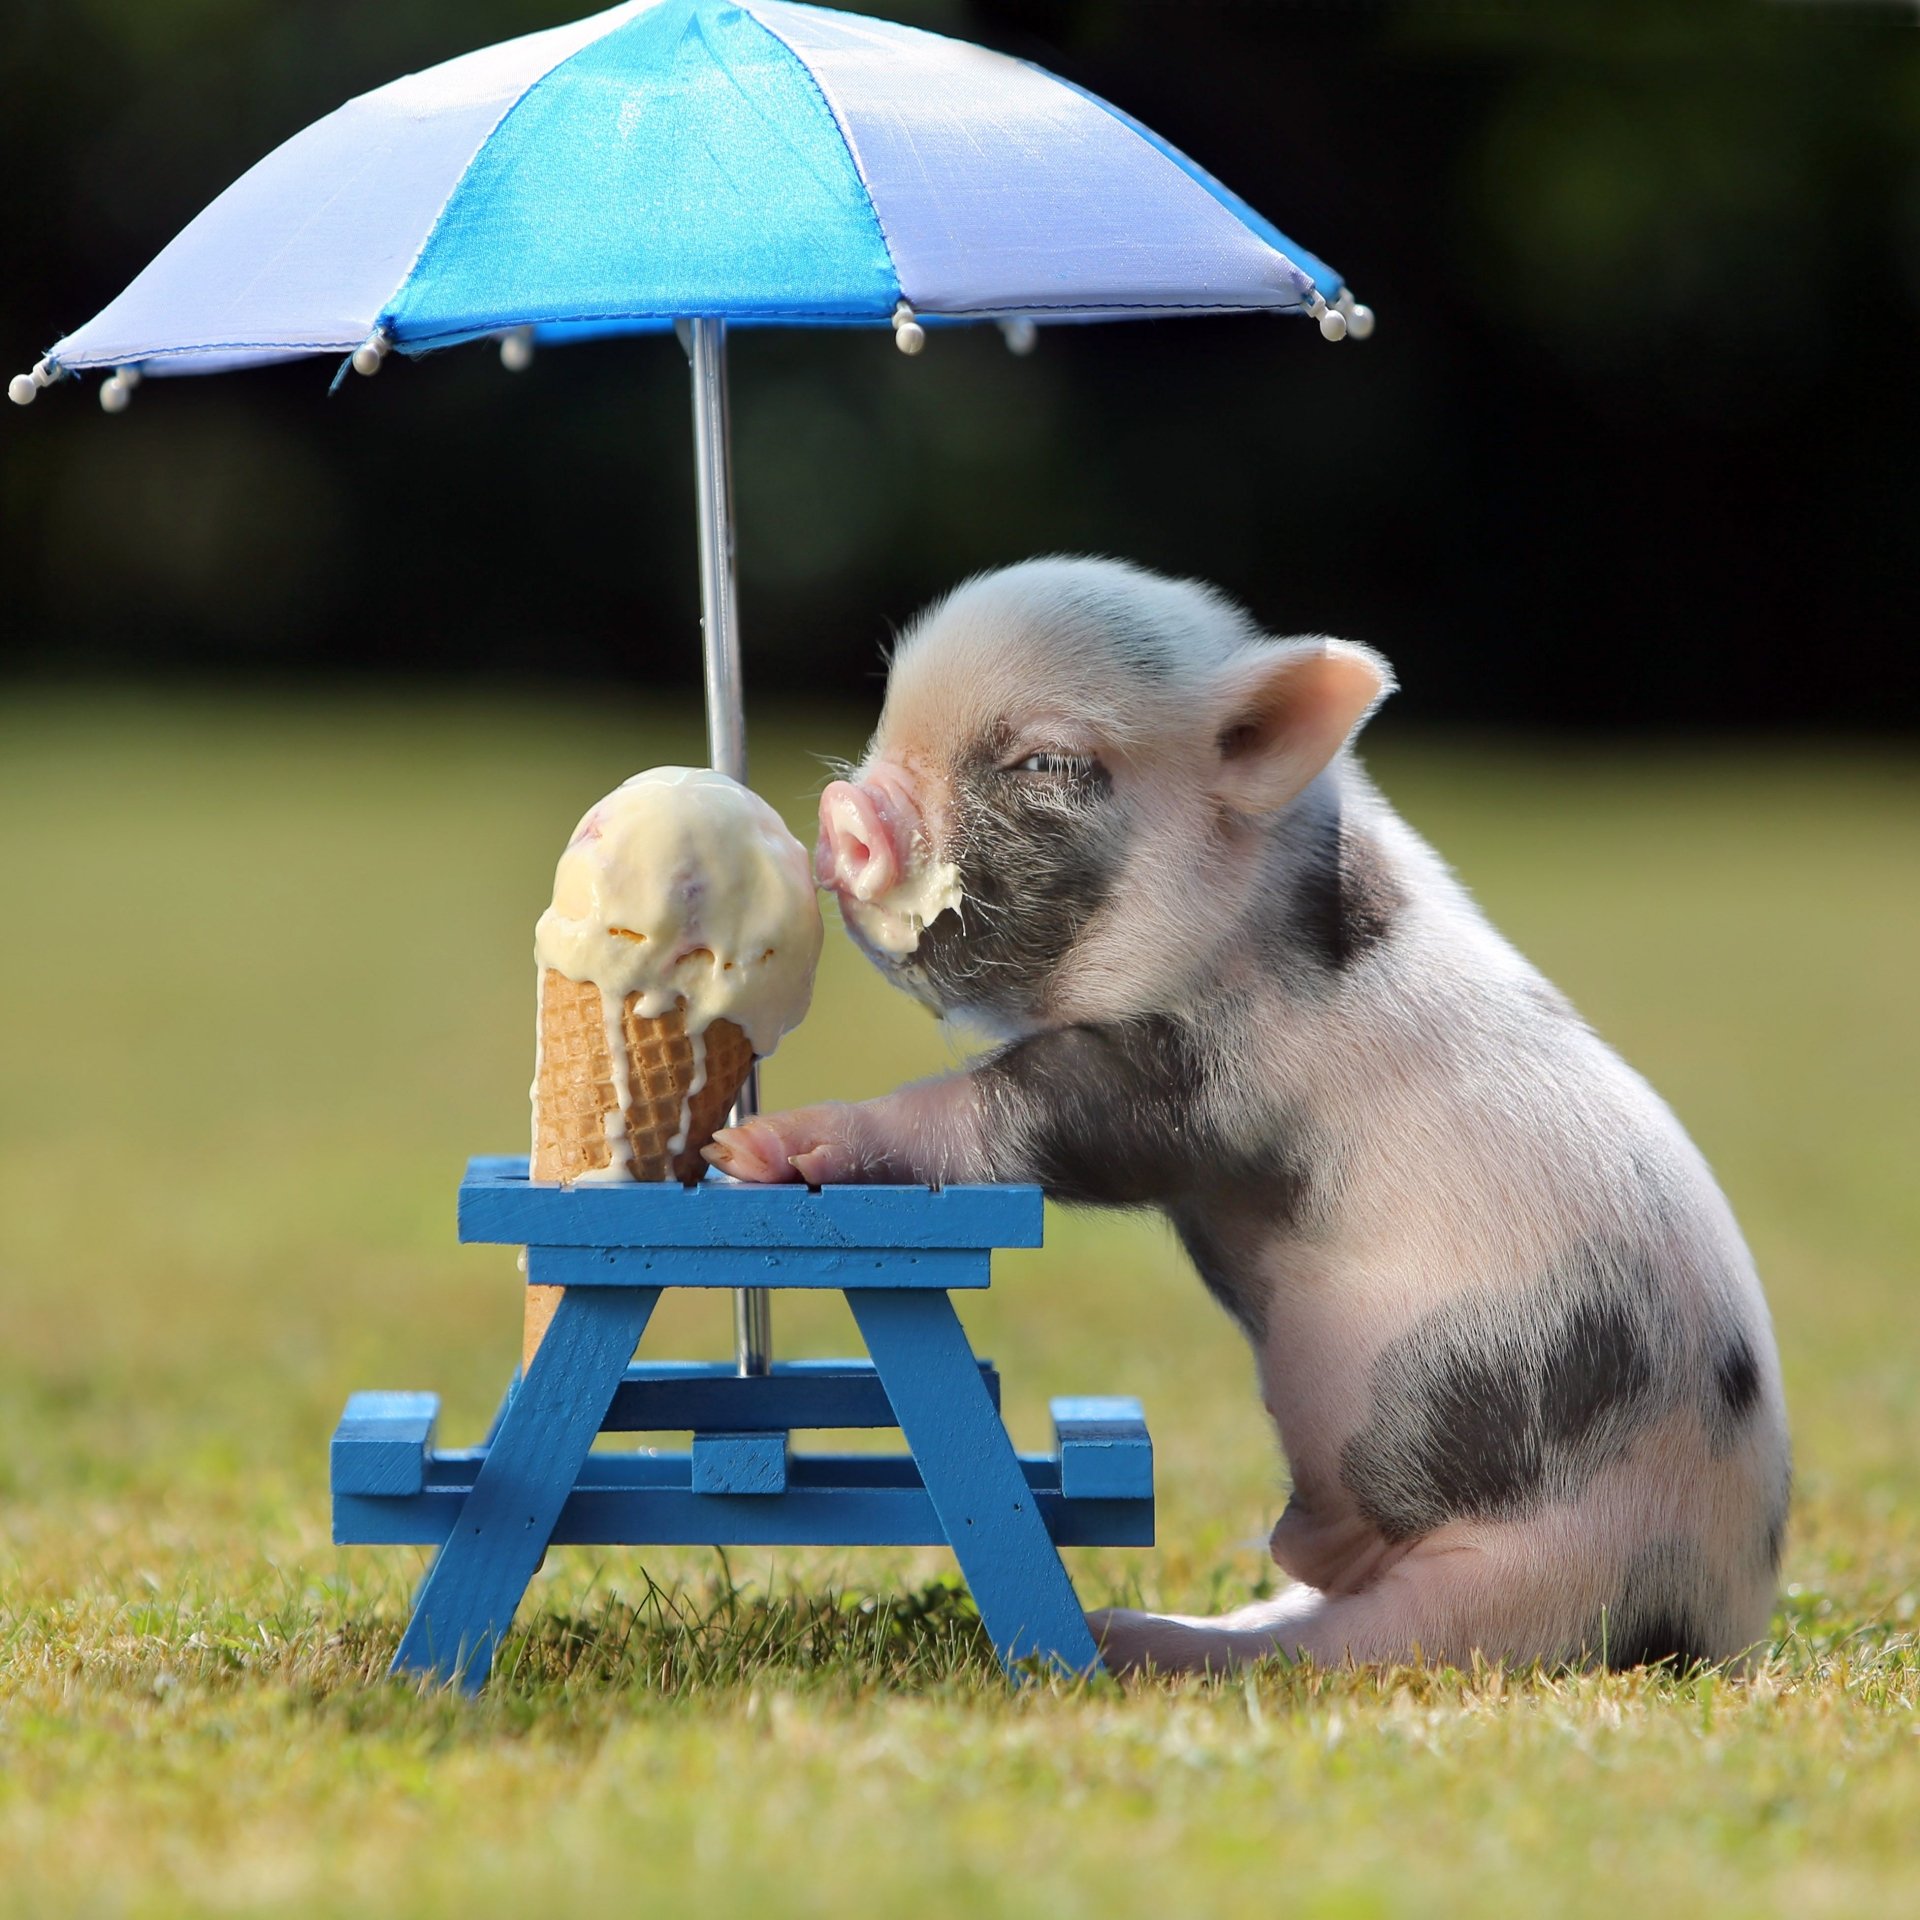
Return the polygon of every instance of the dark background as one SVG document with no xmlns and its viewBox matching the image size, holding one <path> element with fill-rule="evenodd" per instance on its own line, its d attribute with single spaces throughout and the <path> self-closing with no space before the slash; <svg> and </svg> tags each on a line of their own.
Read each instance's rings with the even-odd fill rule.
<svg viewBox="0 0 1920 1920">
<path fill-rule="evenodd" d="M 968 570 L 1047 550 L 1101 550 L 1223 582 L 1272 626 L 1370 639 L 1400 664 L 1408 718 L 1565 728 L 1774 727 L 1903 730 L 1920 714 L 1914 550 L 1920 509 L 1920 38 L 1911 7 L 1829 4 L 1262 5 L 896 0 L 882 10 L 1035 58 L 1136 112 L 1337 266 L 1381 318 L 1373 341 L 1328 346 L 1304 321 L 1236 319 L 1053 330 L 1021 361 L 988 329 L 941 333 L 910 363 L 878 332 L 736 335 L 734 404 L 745 632 L 755 692 L 864 693 L 885 628 Z M 593 676 L 679 689 L 696 681 L 697 611 L 686 377 L 675 343 L 658 338 L 549 351 L 517 378 L 477 346 L 328 389 L 332 363 L 145 385 L 117 420 L 70 387 L 0 417 L 0 560 L 9 676 L 171 679 L 402 674 L 500 682 Z M 28 0 L 0 36 L 0 175 L 11 184 L 0 327 L 8 374 L 106 303 L 191 215 L 263 152 L 348 96 L 408 70 L 584 10 L 587 0 Z"/>
</svg>

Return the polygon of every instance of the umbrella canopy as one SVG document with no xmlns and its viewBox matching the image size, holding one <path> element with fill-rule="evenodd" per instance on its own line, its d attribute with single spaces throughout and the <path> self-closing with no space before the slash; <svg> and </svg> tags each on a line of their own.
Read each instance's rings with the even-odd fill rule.
<svg viewBox="0 0 1920 1920">
<path fill-rule="evenodd" d="M 419 352 L 517 328 L 550 338 L 645 330 L 696 315 L 750 323 L 877 324 L 919 318 L 1073 320 L 1195 312 L 1311 311 L 1335 337 L 1354 311 L 1337 276 L 1185 156 L 1117 109 L 1033 65 L 925 31 L 780 0 L 635 0 L 587 19 L 480 50 L 360 96 L 278 147 L 202 212 L 109 307 L 51 349 L 38 379 L 99 366 L 190 373 L 363 347 Z"/>
</svg>

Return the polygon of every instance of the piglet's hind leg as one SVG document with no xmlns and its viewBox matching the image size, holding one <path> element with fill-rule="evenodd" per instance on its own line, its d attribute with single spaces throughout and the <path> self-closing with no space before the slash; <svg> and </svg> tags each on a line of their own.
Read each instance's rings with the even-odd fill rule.
<svg viewBox="0 0 1920 1920">
<path fill-rule="evenodd" d="M 1231 1672 L 1275 1652 L 1326 1667 L 1349 1663 L 1466 1663 L 1476 1652 L 1511 1665 L 1605 1656 L 1615 1666 L 1673 1657 L 1681 1663 L 1732 1659 L 1765 1633 L 1764 1597 L 1740 1611 L 1708 1584 L 1635 1597 L 1573 1510 L 1563 1508 L 1546 1524 L 1463 1526 L 1430 1534 L 1359 1592 L 1335 1595 L 1300 1584 L 1267 1601 L 1212 1619 L 1114 1610 L 1093 1618 L 1094 1631 L 1112 1671 Z M 1696 1561 L 1669 1555 L 1684 1570 Z"/>
<path fill-rule="evenodd" d="M 1577 1642 L 1578 1589 L 1586 1583 L 1525 1528 L 1496 1528 L 1470 1535 L 1444 1530 L 1423 1540 L 1360 1591 L 1335 1595 L 1299 1583 L 1273 1598 L 1216 1618 L 1117 1612 L 1106 1617 L 1110 1669 L 1123 1672 L 1151 1665 L 1165 1672 L 1231 1672 L 1275 1653 L 1329 1667 L 1348 1663 L 1465 1662 L 1477 1648 L 1491 1658 L 1524 1660 L 1557 1656 Z"/>
<path fill-rule="evenodd" d="M 1336 1603 L 1310 1586 L 1295 1585 L 1273 1598 L 1215 1617 L 1160 1614 L 1128 1609 L 1102 1609 L 1089 1613 L 1089 1622 L 1109 1673 L 1123 1677 L 1142 1674 L 1231 1673 L 1277 1653 L 1296 1659 L 1303 1652 L 1302 1640 Z"/>
</svg>

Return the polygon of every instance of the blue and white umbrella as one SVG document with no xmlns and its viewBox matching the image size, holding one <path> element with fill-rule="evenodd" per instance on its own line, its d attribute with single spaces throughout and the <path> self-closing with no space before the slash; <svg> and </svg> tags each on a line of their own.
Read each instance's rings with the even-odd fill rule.
<svg viewBox="0 0 1920 1920">
<path fill-rule="evenodd" d="M 476 51 L 356 98 L 284 143 L 205 208 L 118 298 L 8 386 L 21 405 L 68 374 L 112 368 L 99 396 L 116 413 L 144 374 L 204 373 L 310 355 L 343 354 L 368 375 L 394 350 L 411 355 L 495 335 L 508 366 L 525 365 L 534 343 L 681 326 L 692 362 L 709 739 L 715 766 L 746 778 L 726 424 L 725 329 L 728 324 L 890 325 L 903 352 L 921 351 L 925 322 L 999 321 L 1023 351 L 1040 323 L 1205 313 L 1308 313 L 1328 338 L 1365 337 L 1373 321 L 1333 273 L 1195 163 L 1119 109 L 1033 65 L 926 31 L 782 0 L 632 0 L 588 19 Z M 766 1365 L 765 1297 L 745 1295 L 736 1319 L 742 1369 Z"/>
<path fill-rule="evenodd" d="M 1337 276 L 1193 162 L 1119 110 L 1030 64 L 922 30 L 779 0 L 636 0 L 590 18 L 468 54 L 354 99 L 275 150 L 209 205 L 105 311 L 55 345 L 32 380 L 92 368 L 195 373 L 309 354 L 420 351 L 530 327 L 542 339 L 642 330 L 697 316 L 752 323 L 851 324 L 927 319 L 1078 320 L 1201 312 L 1312 312 L 1335 338 L 1358 317 Z"/>
</svg>

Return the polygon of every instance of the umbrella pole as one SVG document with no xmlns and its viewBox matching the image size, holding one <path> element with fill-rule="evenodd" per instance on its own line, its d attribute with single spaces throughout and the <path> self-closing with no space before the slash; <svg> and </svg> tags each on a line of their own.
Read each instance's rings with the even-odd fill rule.
<svg viewBox="0 0 1920 1920">
<path fill-rule="evenodd" d="M 725 324 L 720 318 L 694 318 L 683 333 L 691 366 L 703 629 L 703 656 L 709 755 L 713 768 L 745 784 L 747 775 L 730 461 Z M 757 1288 L 734 1290 L 735 1361 L 740 1375 L 765 1375 L 771 1366 L 770 1294 Z M 731 1117 L 736 1123 L 758 1110 L 758 1067 L 750 1073 Z"/>
</svg>

